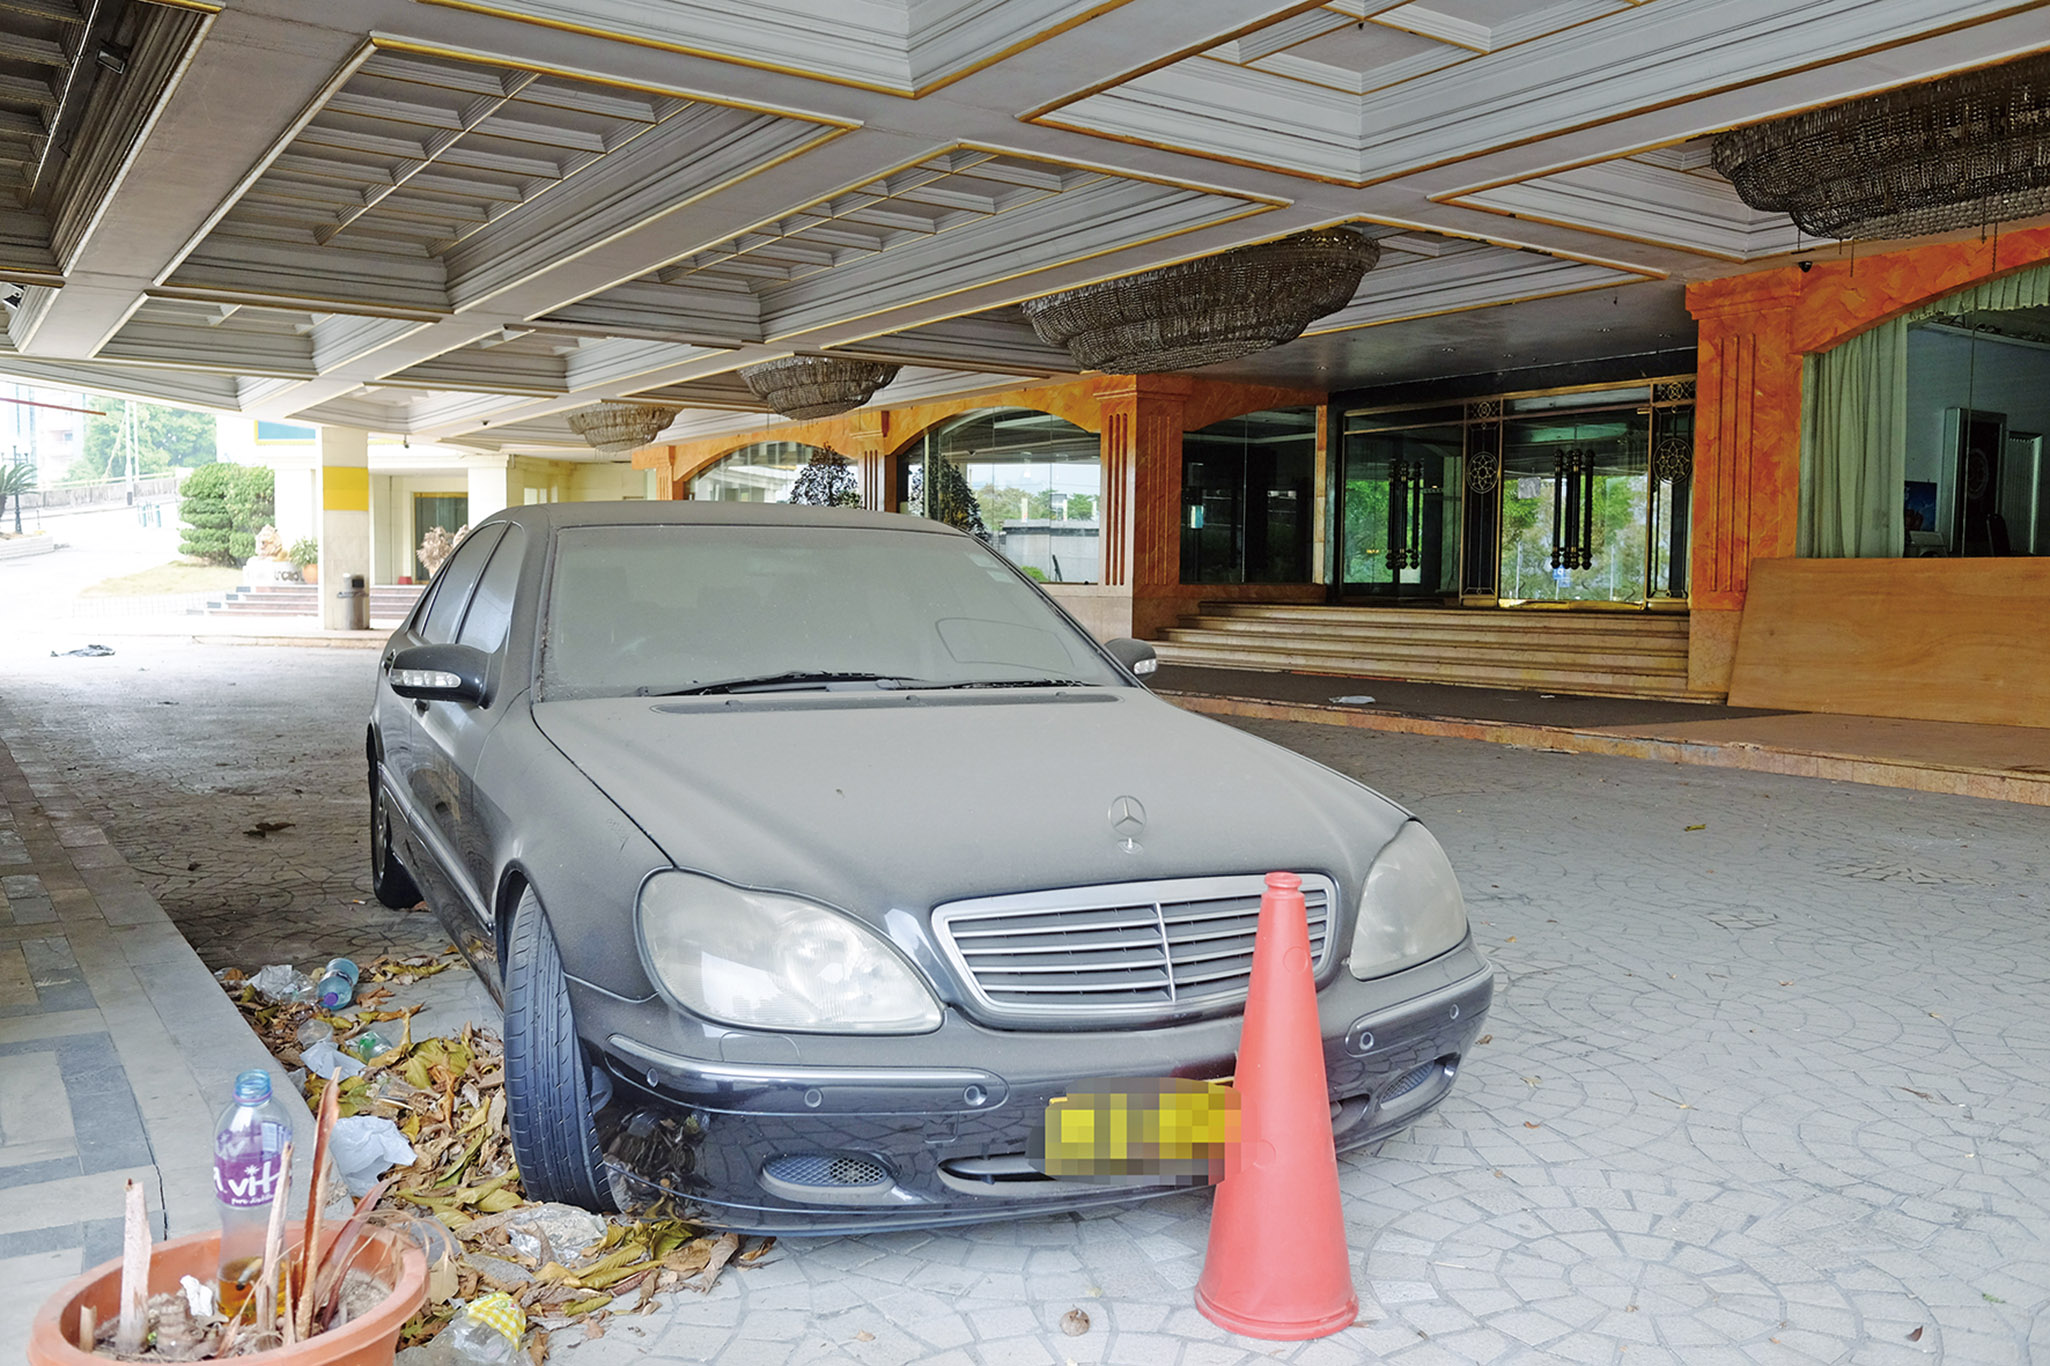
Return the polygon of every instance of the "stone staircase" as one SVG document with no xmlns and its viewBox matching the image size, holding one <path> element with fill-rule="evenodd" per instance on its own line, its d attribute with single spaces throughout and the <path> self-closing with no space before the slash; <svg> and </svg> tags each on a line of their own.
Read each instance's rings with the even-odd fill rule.
<svg viewBox="0 0 2050 1366">
<path fill-rule="evenodd" d="M 1719 696 L 1688 691 L 1688 622 L 1685 614 L 1287 605 L 1210 602 L 1153 642 L 1162 664 L 1326 673 L 1487 687 L 1718 702 Z"/>
<path fill-rule="evenodd" d="M 240 586 L 220 597 L 210 599 L 198 611 L 210 616 L 247 617 L 314 617 L 320 610 L 322 586 L 291 583 Z M 375 586 L 370 589 L 370 619 L 374 625 L 397 625 L 411 609 L 423 590 L 421 585 Z"/>
</svg>

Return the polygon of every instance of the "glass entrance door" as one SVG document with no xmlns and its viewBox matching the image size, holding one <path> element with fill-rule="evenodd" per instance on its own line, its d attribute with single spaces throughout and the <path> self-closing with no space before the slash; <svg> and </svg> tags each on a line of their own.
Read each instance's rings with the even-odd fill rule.
<svg viewBox="0 0 2050 1366">
<path fill-rule="evenodd" d="M 1643 417 L 1625 413 L 1510 418 L 1503 425 L 1500 538 L 1500 599 L 1505 603 L 1645 603 L 1649 584 L 1650 473 Z"/>
<path fill-rule="evenodd" d="M 1464 439 L 1463 427 L 1456 423 L 1347 434 L 1345 445 L 1341 494 L 1339 575 L 1341 592 L 1398 598 L 1443 598 L 1457 593 L 1459 495 Z"/>
</svg>

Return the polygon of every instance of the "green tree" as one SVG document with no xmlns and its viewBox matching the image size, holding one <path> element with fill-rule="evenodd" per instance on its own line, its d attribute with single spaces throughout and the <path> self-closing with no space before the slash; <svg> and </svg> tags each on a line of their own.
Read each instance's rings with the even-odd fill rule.
<svg viewBox="0 0 2050 1366">
<path fill-rule="evenodd" d="M 927 499 L 924 484 L 925 465 L 915 468 L 909 481 L 908 502 L 923 515 L 969 533 L 986 542 L 992 538 L 975 495 L 958 466 L 944 459 L 939 459 L 930 504 Z"/>
<path fill-rule="evenodd" d="M 274 473 L 268 468 L 216 463 L 203 466 L 187 478 L 181 489 L 180 516 L 187 528 L 180 547 L 181 553 L 223 566 L 238 565 L 255 553 L 255 532 L 274 518 Z"/>
<path fill-rule="evenodd" d="M 828 446 L 816 451 L 799 474 L 791 489 L 788 502 L 794 505 L 837 507 L 859 507 L 861 501 L 856 478 L 848 459 Z"/>
<path fill-rule="evenodd" d="M 188 468 L 211 464 L 218 459 L 215 421 L 212 414 L 137 401 L 107 398 L 92 401 L 104 414 L 88 417 L 81 453 L 70 465 L 65 478 L 77 482 L 121 477 L 125 472 L 126 451 L 125 440 L 129 411 L 133 409 L 139 473 L 146 475 L 162 473 L 171 468 Z"/>
</svg>

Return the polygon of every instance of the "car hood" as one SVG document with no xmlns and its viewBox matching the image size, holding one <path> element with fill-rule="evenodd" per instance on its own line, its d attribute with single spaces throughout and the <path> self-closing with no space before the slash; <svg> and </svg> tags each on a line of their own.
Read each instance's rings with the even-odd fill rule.
<svg viewBox="0 0 2050 1366">
<path fill-rule="evenodd" d="M 672 700 L 598 699 L 537 702 L 532 711 L 539 729 L 678 866 L 748 887 L 785 891 L 833 905 L 879 924 L 891 909 L 918 913 L 959 898 L 1059 887 L 1265 871 L 1325 872 L 1355 893 L 1368 865 L 1406 818 L 1392 803 L 1326 768 L 1231 727 L 1183 711 L 1137 688 L 1066 691 L 769 694 Z M 1128 797 L 1143 809 L 1143 826 L 1127 837 L 1112 825 Z"/>
</svg>

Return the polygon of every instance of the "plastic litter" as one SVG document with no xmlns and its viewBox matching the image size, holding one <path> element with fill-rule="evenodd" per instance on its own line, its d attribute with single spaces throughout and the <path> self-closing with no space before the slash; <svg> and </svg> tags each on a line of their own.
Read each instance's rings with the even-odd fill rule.
<svg viewBox="0 0 2050 1366">
<path fill-rule="evenodd" d="M 317 1017 L 310 1017 L 300 1024 L 296 1032 L 296 1039 L 302 1053 L 306 1050 L 324 1042 L 331 1042 L 334 1038 L 334 1029 L 330 1023 Z"/>
<path fill-rule="evenodd" d="M 365 1062 L 391 1050 L 395 1045 L 395 1041 L 386 1038 L 373 1029 L 363 1031 L 352 1038 L 343 1046 L 348 1053 Z"/>
<path fill-rule="evenodd" d="M 1368 695 L 1348 695 L 1331 698 L 1332 703 L 1343 705 L 1365 705 L 1372 704 L 1376 701 L 1375 697 Z"/>
<path fill-rule="evenodd" d="M 342 1053 L 330 1038 L 302 1051 L 301 1057 L 307 1068 L 315 1074 L 330 1080 L 345 1080 L 362 1075 L 366 1069 L 363 1063 Z"/>
<path fill-rule="evenodd" d="M 359 1198 L 368 1193 L 383 1173 L 394 1165 L 412 1165 L 416 1153 L 391 1120 L 361 1114 L 337 1121 L 330 1139 L 330 1152 L 352 1196 Z"/>
<path fill-rule="evenodd" d="M 597 1216 L 572 1206 L 556 1203 L 544 1203 L 518 1210 L 507 1221 L 506 1226 L 513 1249 L 525 1256 L 569 1264 L 585 1249 L 605 1236 L 606 1223 Z"/>
<path fill-rule="evenodd" d="M 215 1288 L 190 1275 L 181 1276 L 180 1284 L 190 1312 L 194 1318 L 206 1318 L 213 1315 L 215 1308 Z"/>
<path fill-rule="evenodd" d="M 524 1310 L 506 1294 L 494 1292 L 471 1303 L 430 1343 L 401 1352 L 396 1359 L 398 1366 L 504 1366 L 517 1360 L 526 1325 Z"/>
<path fill-rule="evenodd" d="M 353 1000 L 360 975 L 357 965 L 345 957 L 338 957 L 328 962 L 318 986 L 318 1001 L 324 1008 L 334 1010 L 348 1006 Z"/>
<path fill-rule="evenodd" d="M 54 650 L 50 651 L 50 657 L 65 657 L 72 656 L 94 658 L 111 656 L 116 653 L 113 649 L 101 644 L 88 644 L 82 647 L 62 652 Z"/>
<path fill-rule="evenodd" d="M 272 964 L 262 968 L 248 980 L 263 999 L 275 1003 L 310 1003 L 314 1000 L 315 984 L 307 975 L 286 964 Z"/>
</svg>

